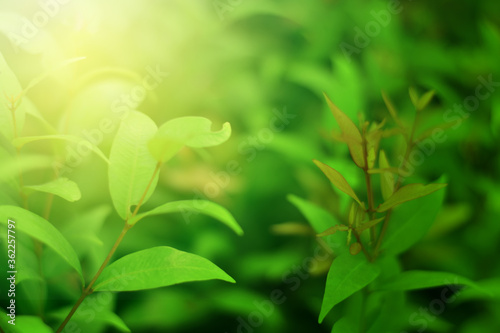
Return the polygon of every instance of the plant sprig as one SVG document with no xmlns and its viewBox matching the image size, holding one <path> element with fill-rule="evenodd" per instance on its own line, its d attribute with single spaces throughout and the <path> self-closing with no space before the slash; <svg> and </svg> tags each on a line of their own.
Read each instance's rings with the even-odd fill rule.
<svg viewBox="0 0 500 333">
<path fill-rule="evenodd" d="M 429 103 L 435 92 L 431 91 L 420 97 L 412 87 L 409 93 L 416 110 L 416 116 L 409 131 L 398 117 L 396 110 L 386 95 L 383 96 L 390 113 L 398 127 L 399 131 L 384 130 L 385 120 L 379 123 L 365 121 L 361 116 L 359 127 L 331 101 L 329 97 L 325 94 L 326 101 L 341 130 L 341 134 L 334 137 L 347 144 L 350 154 L 355 165 L 363 171 L 365 179 L 367 204 L 360 200 L 358 196 L 341 173 L 329 166 L 316 160 L 314 162 L 336 188 L 350 196 L 357 203 L 358 208 L 352 208 L 349 217 L 349 227 L 344 224 L 333 226 L 317 236 L 329 235 L 333 232 L 344 231 L 348 232 L 348 245 L 351 249 L 351 254 L 355 255 L 362 250 L 369 261 L 373 261 L 379 256 L 381 246 L 386 232 L 393 208 L 405 202 L 417 199 L 430 194 L 446 186 L 446 184 L 410 184 L 402 187 L 403 179 L 398 168 L 392 168 L 387 158 L 385 151 L 379 148 L 381 139 L 396 133 L 402 134 L 406 142 L 406 147 L 401 168 L 405 165 L 416 143 L 414 139 L 416 130 L 421 112 Z M 371 176 L 376 173 L 381 173 L 381 193 L 384 200 L 377 204 Z M 352 212 L 358 209 L 370 217 L 360 226 L 360 220 L 356 219 L 355 227 L 352 226 Z M 370 238 L 368 243 L 364 244 L 361 237 L 364 230 L 369 230 Z M 351 234 L 356 235 L 356 242 L 351 245 Z M 381 231 L 377 227 L 383 221 Z M 377 163 L 380 168 L 375 168 Z M 378 214 L 384 214 L 381 218 Z"/>
</svg>

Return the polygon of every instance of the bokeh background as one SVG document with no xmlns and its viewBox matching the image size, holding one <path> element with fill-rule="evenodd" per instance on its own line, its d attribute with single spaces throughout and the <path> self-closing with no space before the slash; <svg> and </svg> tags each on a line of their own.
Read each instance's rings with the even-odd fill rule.
<svg viewBox="0 0 500 333">
<path fill-rule="evenodd" d="M 329 262 L 318 263 L 311 272 L 301 267 L 319 245 L 307 228 L 278 229 L 272 225 L 289 222 L 306 224 L 305 218 L 287 198 L 290 193 L 318 204 L 338 216 L 345 216 L 346 200 L 333 191 L 330 184 L 312 162 L 313 157 L 336 166 L 356 189 L 362 190 L 362 179 L 355 169 L 344 146 L 333 141 L 331 132 L 336 126 L 323 97 L 323 91 L 354 121 L 361 110 L 368 119 L 380 121 L 388 116 L 380 91 L 386 91 L 404 119 L 413 117 L 408 89 L 411 85 L 421 92 L 434 89 L 437 95 L 426 112 L 425 125 L 430 126 L 454 117 L 445 142 L 437 144 L 416 173 L 429 183 L 445 173 L 449 181 L 445 206 L 427 237 L 401 258 L 404 268 L 452 271 L 488 285 L 496 294 L 490 299 L 467 295 L 427 322 L 426 332 L 497 332 L 500 328 L 500 222 L 499 152 L 500 108 L 500 52 L 500 3 L 486 0 L 432 1 L 237 0 L 63 1 L 1 1 L 0 6 L 0 51 L 23 87 L 40 74 L 57 67 L 69 59 L 86 57 L 56 70 L 27 93 L 32 105 L 22 135 L 61 133 L 90 137 L 105 117 L 117 126 L 102 135 L 99 146 L 107 155 L 119 121 L 118 109 L 131 95 L 133 107 L 149 115 L 158 125 L 177 116 L 195 115 L 210 118 L 218 129 L 226 120 L 232 124 L 233 135 L 226 144 L 207 150 L 184 150 L 163 168 L 157 190 L 144 209 L 172 200 L 207 198 L 228 207 L 246 232 L 241 238 L 205 217 L 195 216 L 188 222 L 181 214 L 153 217 L 137 225 L 120 247 L 116 257 L 149 247 L 167 245 L 209 258 L 237 280 L 235 285 L 215 281 L 182 285 L 150 291 L 125 293 L 96 299 L 96 312 L 114 309 L 133 332 L 330 332 L 332 322 L 317 323 Z M 79 184 L 83 198 L 74 204 L 55 198 L 50 212 L 46 212 L 47 195 L 33 194 L 29 199 L 30 211 L 48 215 L 50 221 L 66 234 L 78 251 L 88 278 L 92 277 L 121 229 L 120 219 L 111 207 L 105 163 L 91 153 L 74 155 L 64 175 Z M 49 323 L 60 320 L 53 312 L 72 304 L 80 292 L 57 267 L 57 259 L 49 254 L 43 259 L 47 286 L 26 282 L 22 289 L 19 314 L 43 314 Z M 43 142 L 24 147 L 21 152 L 43 154 L 62 164 L 77 147 Z M 467 117 L 449 112 L 475 94 L 482 79 L 493 81 L 488 94 Z M 409 293 L 409 312 L 427 306 L 441 291 L 434 289 Z M 52 167 L 30 170 L 24 182 L 35 185 L 52 179 Z M 19 194 L 5 184 L 0 192 L 0 204 L 20 204 Z M 286 300 L 271 310 L 261 306 L 275 289 L 283 290 Z M 114 332 L 118 330 L 95 318 L 84 332 Z M 150 73 L 157 73 L 157 86 L 152 89 L 136 89 Z M 237 173 L 226 174 L 229 161 L 238 161 Z M 420 327 L 408 322 L 408 333 Z"/>
</svg>

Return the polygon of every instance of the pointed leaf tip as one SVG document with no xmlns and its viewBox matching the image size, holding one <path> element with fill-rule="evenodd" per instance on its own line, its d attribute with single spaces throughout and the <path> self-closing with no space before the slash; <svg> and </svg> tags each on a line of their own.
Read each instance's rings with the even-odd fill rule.
<svg viewBox="0 0 500 333">
<path fill-rule="evenodd" d="M 170 247 L 162 246 L 139 251 L 122 257 L 105 268 L 97 280 L 94 289 L 96 291 L 131 291 L 158 288 L 186 282 L 200 281 L 216 279 L 234 283 L 236 281 L 221 269 L 207 259 L 190 253 L 184 252 Z"/>
<path fill-rule="evenodd" d="M 329 98 L 326 94 L 324 94 L 328 105 L 334 116 L 342 132 L 342 136 L 344 140 L 347 144 L 352 158 L 358 167 L 363 168 L 365 165 L 363 148 L 362 144 L 363 140 L 361 134 L 359 130 L 349 117 L 336 106 Z"/>
<path fill-rule="evenodd" d="M 334 306 L 369 284 L 379 275 L 380 271 L 378 267 L 366 261 L 365 257 L 361 256 L 354 256 L 349 253 L 344 253 L 334 260 L 330 268 L 327 278 L 325 292 L 318 321 L 321 323 Z M 358 247 L 355 246 L 354 251 Z"/>
<path fill-rule="evenodd" d="M 320 169 L 326 176 L 331 182 L 334 186 L 351 197 L 361 205 L 363 205 L 347 181 L 339 172 L 327 165 L 317 160 L 312 160 Z"/>
</svg>

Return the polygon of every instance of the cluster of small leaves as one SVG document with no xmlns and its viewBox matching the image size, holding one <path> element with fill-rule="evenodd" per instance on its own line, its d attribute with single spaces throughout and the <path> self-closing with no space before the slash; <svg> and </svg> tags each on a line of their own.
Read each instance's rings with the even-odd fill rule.
<svg viewBox="0 0 500 333">
<path fill-rule="evenodd" d="M 381 139 L 402 135 L 406 144 L 405 152 L 401 155 L 402 165 L 406 163 L 417 142 L 429 134 L 429 129 L 416 139 L 418 119 L 435 94 L 431 91 L 419 96 L 414 89 L 410 89 L 410 97 L 415 110 L 413 124 L 409 127 L 400 119 L 396 110 L 384 93 L 383 98 L 395 123 L 395 128 L 385 129 L 386 121 L 370 123 L 360 115 L 358 126 L 325 95 L 328 105 L 340 128 L 340 133 L 334 133 L 334 139 L 347 144 L 353 163 L 363 172 L 366 183 L 366 193 L 362 196 L 356 193 L 344 176 L 333 167 L 316 160 L 313 161 L 336 189 L 353 199 L 344 224 L 323 209 L 294 196 L 289 198 L 306 217 L 319 237 L 326 237 L 335 256 L 328 273 L 325 292 L 319 318 L 320 324 L 335 305 L 343 302 L 343 306 L 337 316 L 332 332 L 378 332 L 381 327 L 389 331 L 405 328 L 404 315 L 408 310 L 402 293 L 408 290 L 426 288 L 449 284 L 477 286 L 471 281 L 447 272 L 413 271 L 402 272 L 396 256 L 407 250 L 422 238 L 430 227 L 441 207 L 443 200 L 445 183 L 440 182 L 426 185 L 417 183 L 404 185 L 401 168 L 390 163 L 387 153 L 380 148 Z M 380 186 L 377 194 L 372 183 L 372 176 L 379 174 Z M 381 309 L 376 301 L 371 301 L 375 296 L 379 299 L 392 298 L 391 302 L 384 302 Z M 368 304 L 360 310 L 359 301 Z"/>
<path fill-rule="evenodd" d="M 169 202 L 142 213 L 139 209 L 152 195 L 157 185 L 162 165 L 173 157 L 184 147 L 211 147 L 224 143 L 231 136 L 231 127 L 228 122 L 218 131 L 211 131 L 212 121 L 202 117 L 183 117 L 171 120 L 159 127 L 146 114 L 136 111 L 129 111 L 123 118 L 112 145 L 109 158 L 96 146 L 86 142 L 93 152 L 102 158 L 108 166 L 109 189 L 112 201 L 117 213 L 124 221 L 124 229 L 101 268 L 90 282 L 86 284 L 80 261 L 75 249 L 61 232 L 48 221 L 48 215 L 42 217 L 29 210 L 27 197 L 32 193 L 39 192 L 51 196 L 55 195 L 70 202 L 80 200 L 81 193 L 77 183 L 65 177 L 58 177 L 41 184 L 25 185 L 22 181 L 22 174 L 38 162 L 44 162 L 37 167 L 51 167 L 51 157 L 23 154 L 22 149 L 26 144 L 43 140 L 61 140 L 70 144 L 81 142 L 82 138 L 58 133 L 50 124 L 50 134 L 34 136 L 21 136 L 26 114 L 30 114 L 48 124 L 25 95 L 28 90 L 42 79 L 37 78 L 23 90 L 16 77 L 0 54 L 0 88 L 5 96 L 0 104 L 0 136 L 2 140 L 2 152 L 10 154 L 3 165 L 1 180 L 18 190 L 24 205 L 0 205 L 0 224 L 7 224 L 9 219 L 22 222 L 17 224 L 17 231 L 28 235 L 40 246 L 53 251 L 77 272 L 83 291 L 82 295 L 68 317 L 60 310 L 55 317 L 67 320 L 59 327 L 58 332 L 62 330 L 82 301 L 92 293 L 102 291 L 127 291 L 157 288 L 185 282 L 215 279 L 234 282 L 233 278 L 207 259 L 166 246 L 155 247 L 129 254 L 107 265 L 124 235 L 140 220 L 153 215 L 172 213 L 184 213 L 192 211 L 210 216 L 228 226 L 239 236 L 244 232 L 229 211 L 215 203 L 203 200 L 188 200 Z M 28 316 L 18 316 L 19 325 L 31 331 L 51 331 L 39 318 Z M 41 279 L 39 275 L 30 273 L 30 268 L 19 266 L 17 284 L 32 279 Z M 123 331 L 129 331 L 125 324 L 112 312 L 104 320 Z"/>
<path fill-rule="evenodd" d="M 333 168 L 315 159 L 315 163 L 335 187 L 355 200 L 350 209 L 348 220 L 348 225 L 340 224 L 331 227 L 318 236 L 325 236 L 333 234 L 338 231 L 348 231 L 348 246 L 351 242 L 351 233 L 355 234 L 358 242 L 351 244 L 351 254 L 355 255 L 365 248 L 359 241 L 363 231 L 371 230 L 371 243 L 373 247 L 373 257 L 378 256 L 378 246 L 384 237 L 384 233 L 379 234 L 377 242 L 375 229 L 378 224 L 389 219 L 391 210 L 402 203 L 426 196 L 446 186 L 446 184 L 409 184 L 402 187 L 399 169 L 391 167 L 384 150 L 379 149 L 381 139 L 400 133 L 405 137 L 407 150 L 403 159 L 405 162 L 413 147 L 416 118 L 409 134 L 391 103 L 385 98 L 392 116 L 399 127 L 395 130 L 384 130 L 385 120 L 380 123 L 370 123 L 360 118 L 359 128 L 325 95 L 328 104 L 342 132 L 334 135 L 338 140 L 346 143 L 349 149 L 352 158 L 357 167 L 363 170 L 366 179 L 368 203 L 362 202 L 342 174 Z M 410 95 L 418 115 L 430 101 L 433 95 L 432 91 L 418 97 L 414 89 L 410 89 Z M 371 174 L 380 174 L 380 180 L 381 194 L 384 201 L 375 207 L 371 178 Z M 386 213 L 381 217 L 376 217 L 376 213 Z M 365 251 L 370 261 L 374 259 Z M 379 167 L 375 168 L 377 161 L 377 155 Z"/>
</svg>

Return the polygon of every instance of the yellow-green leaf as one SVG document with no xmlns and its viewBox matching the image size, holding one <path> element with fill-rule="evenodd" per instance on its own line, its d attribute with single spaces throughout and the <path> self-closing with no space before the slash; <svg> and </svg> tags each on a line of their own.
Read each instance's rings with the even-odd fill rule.
<svg viewBox="0 0 500 333">
<path fill-rule="evenodd" d="M 308 225 L 303 223 L 295 222 L 287 222 L 283 223 L 277 224 L 271 226 L 271 230 L 274 234 L 285 235 L 305 235 L 310 236 L 308 235 L 314 234 L 313 229 Z"/>
<path fill-rule="evenodd" d="M 7 63 L 0 52 L 0 133 L 10 140 L 18 136 L 23 128 L 25 117 L 25 113 L 24 108 L 20 107 L 21 95 L 22 88 L 16 76 Z M 14 113 L 11 108 L 11 101 L 15 101 L 16 108 Z M 14 128 L 14 123 L 16 124 L 16 128 Z"/>
<path fill-rule="evenodd" d="M 419 198 L 425 196 L 445 187 L 448 184 L 431 184 L 427 185 L 419 184 L 410 184 L 401 188 L 397 191 L 381 205 L 377 209 L 378 212 L 383 212 L 388 210 L 395 206 L 405 202 Z"/>
<path fill-rule="evenodd" d="M 81 197 L 81 193 L 78 185 L 74 182 L 68 179 L 63 177 L 43 184 L 37 185 L 24 186 L 24 188 L 36 191 L 54 194 L 70 202 L 78 201 Z"/>
<path fill-rule="evenodd" d="M 370 169 L 374 167 L 376 159 L 376 149 L 374 146 L 370 146 L 368 150 L 367 155 L 368 168 L 370 168 Z"/>
<path fill-rule="evenodd" d="M 7 225 L 9 220 L 15 221 L 15 231 L 23 232 L 37 240 L 45 244 L 64 259 L 67 263 L 77 271 L 83 285 L 83 277 L 81 265 L 77 255 L 72 247 L 63 235 L 48 221 L 30 211 L 14 206 L 4 205 L 0 207 L 0 224 Z"/>
<path fill-rule="evenodd" d="M 89 141 L 80 137 L 75 136 L 71 135 L 44 135 L 42 136 L 36 136 L 20 137 L 12 140 L 12 144 L 18 148 L 22 148 L 25 145 L 29 143 L 44 140 L 61 140 L 78 144 L 79 145 L 86 146 L 100 157 L 104 161 L 109 164 L 109 160 L 98 147 Z"/>
<path fill-rule="evenodd" d="M 369 262 L 362 256 L 355 256 L 345 253 L 336 258 L 331 265 L 327 278 L 326 286 L 319 319 L 320 324 L 334 306 L 352 295 L 356 292 L 362 289 L 376 279 L 380 272 L 380 268 Z"/>
<path fill-rule="evenodd" d="M 148 149 L 147 144 L 158 130 L 154 121 L 144 114 L 136 111 L 130 111 L 123 119 L 113 142 L 110 153 L 110 163 L 108 171 L 109 187 L 112 201 L 115 208 L 122 219 L 127 219 L 131 216 L 130 208 L 140 202 L 145 203 L 153 193 L 158 181 L 158 173 L 154 174 L 157 162 L 151 155 Z"/>
<path fill-rule="evenodd" d="M 357 242 L 350 244 L 350 254 L 353 255 L 357 255 L 362 249 L 361 244 Z"/>
<path fill-rule="evenodd" d="M 394 193 L 394 177 L 393 173 L 389 172 L 381 172 L 380 175 L 381 188 L 383 199 L 386 200 Z M 381 150 L 380 153 L 379 161 L 379 165 L 381 169 L 386 169 L 390 168 L 390 165 L 388 161 L 386 156 L 385 151 Z"/>
<path fill-rule="evenodd" d="M 167 203 L 159 206 L 149 211 L 137 215 L 129 220 L 129 225 L 135 225 L 140 220 L 146 217 L 156 215 L 174 213 L 182 213 L 187 222 L 191 215 L 203 214 L 214 218 L 226 225 L 236 233 L 241 236 L 244 232 L 231 213 L 225 208 L 214 202 L 203 200 L 184 200 L 180 201 L 176 201 Z"/>
<path fill-rule="evenodd" d="M 461 276 L 450 272 L 426 271 L 415 270 L 411 271 L 405 271 L 378 286 L 376 289 L 379 290 L 405 291 L 422 289 L 450 285 L 465 285 L 482 291 L 482 289 L 475 283 L 467 278 Z"/>
<path fill-rule="evenodd" d="M 184 146 L 198 148 L 215 146 L 223 143 L 228 140 L 231 134 L 231 127 L 228 122 L 224 123 L 220 131 L 211 131 L 212 124 L 211 120 L 203 117 L 182 117 L 173 119 L 160 126 L 156 135 L 152 138 L 148 144 L 149 149 L 151 153 L 157 161 L 164 162 L 171 158 Z"/>
<path fill-rule="evenodd" d="M 338 108 L 329 98 L 325 93 L 324 95 L 327 101 L 328 105 L 332 112 L 342 132 L 343 136 L 347 143 L 352 157 L 357 166 L 361 168 L 365 166 L 364 156 L 362 142 L 363 142 L 361 134 L 359 130 L 349 117 Z"/>
<path fill-rule="evenodd" d="M 417 111 L 422 111 L 429 103 L 432 99 L 435 93 L 435 91 L 433 90 L 427 92 L 419 98 L 416 108 L 417 108 Z"/>
<path fill-rule="evenodd" d="M 193 254 L 177 250 L 170 247 L 161 246 L 139 251 L 122 257 L 105 268 L 97 280 L 94 289 L 96 291 L 130 291 L 150 289 L 168 286 L 181 283 L 217 279 L 233 283 L 235 282 L 233 278 L 207 259 Z"/>
<path fill-rule="evenodd" d="M 412 103 L 417 110 L 417 108 L 419 99 L 420 99 L 416 90 L 414 87 L 410 87 L 409 90 L 410 100 L 411 98 Z"/>
<path fill-rule="evenodd" d="M 329 228 L 316 236 L 319 237 L 323 237 L 335 234 L 338 231 L 346 231 L 350 228 L 345 225 L 341 224 L 340 224 Z"/>
<path fill-rule="evenodd" d="M 381 217 L 383 218 L 380 218 L 368 221 L 362 224 L 360 225 L 362 226 L 357 227 L 356 230 L 358 233 L 362 233 L 363 231 L 376 225 L 383 221 L 385 218 L 386 217 Z"/>
<path fill-rule="evenodd" d="M 382 96 L 388 110 L 394 120 L 399 127 L 404 128 L 404 124 L 402 122 L 399 118 L 397 114 L 396 110 L 392 103 L 384 91 L 382 91 Z"/>
<path fill-rule="evenodd" d="M 331 181 L 334 186 L 351 197 L 355 200 L 361 205 L 363 205 L 347 181 L 339 172 L 327 165 L 317 160 L 312 160 L 321 170 L 327 177 Z"/>
</svg>

